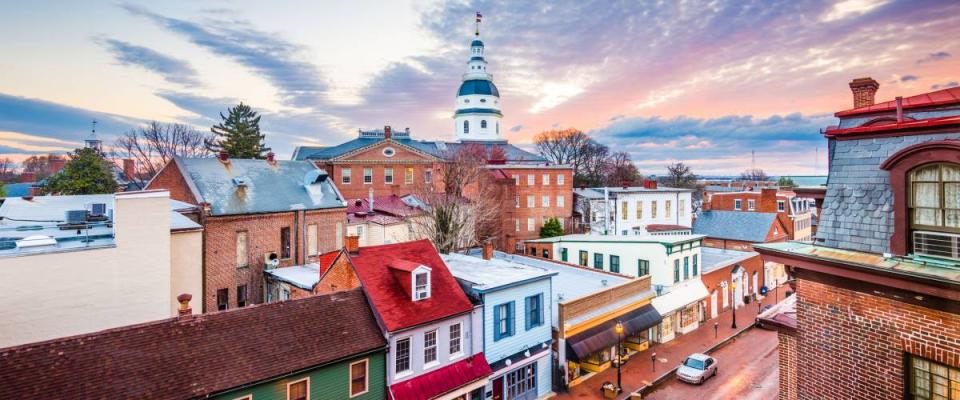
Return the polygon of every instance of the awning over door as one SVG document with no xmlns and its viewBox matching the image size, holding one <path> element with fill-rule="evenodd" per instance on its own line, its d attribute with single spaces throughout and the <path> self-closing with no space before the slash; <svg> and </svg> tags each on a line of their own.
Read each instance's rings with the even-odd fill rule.
<svg viewBox="0 0 960 400">
<path fill-rule="evenodd" d="M 655 326 L 661 322 L 662 317 L 652 305 L 649 304 L 624 314 L 617 319 L 612 319 L 573 336 L 567 338 L 567 358 L 576 361 L 585 359 L 588 355 L 610 346 L 616 345 L 619 339 L 615 329 L 615 324 L 619 321 L 624 325 L 625 334 L 629 334 Z"/>
</svg>

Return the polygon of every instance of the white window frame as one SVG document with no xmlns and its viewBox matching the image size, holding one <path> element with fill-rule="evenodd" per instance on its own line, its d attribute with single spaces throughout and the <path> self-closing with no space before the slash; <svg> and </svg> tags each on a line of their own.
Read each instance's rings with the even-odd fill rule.
<svg viewBox="0 0 960 400">
<path fill-rule="evenodd" d="M 424 182 L 426 183 L 430 183 L 432 182 L 432 178 L 433 172 L 432 168 L 429 168 L 424 171 Z"/>
<path fill-rule="evenodd" d="M 387 184 L 392 184 L 394 183 L 393 168 L 391 167 L 385 167 L 384 170 L 384 183 Z"/>
<path fill-rule="evenodd" d="M 549 186 L 550 184 L 550 175 L 548 174 L 543 174 L 542 177 L 542 185 L 545 186 Z"/>
<path fill-rule="evenodd" d="M 527 218 L 527 227 L 529 232 L 533 232 L 535 227 L 535 219 L 531 217 Z"/>
<path fill-rule="evenodd" d="M 565 207 L 565 196 L 563 195 L 557 195 L 556 204 L 557 207 Z"/>
<path fill-rule="evenodd" d="M 373 168 L 371 167 L 364 167 L 363 170 L 363 184 L 367 185 L 372 184 L 373 184 L 374 175 Z M 368 180 L 368 176 L 369 178 L 369 183 Z M 368 174 L 369 171 L 369 176 Z"/>
<path fill-rule="evenodd" d="M 564 185 L 565 183 L 565 175 L 561 173 L 559 175 L 558 173 L 556 179 L 557 185 Z"/>
<path fill-rule="evenodd" d="M 412 167 L 405 167 L 404 170 L 405 178 L 404 183 L 408 185 L 413 184 L 414 180 L 415 173 L 415 169 Z"/>
<path fill-rule="evenodd" d="M 413 365 L 412 360 L 412 355 L 413 345 L 412 336 L 406 336 L 408 337 L 396 338 L 394 345 L 394 353 L 393 368 L 396 376 L 403 376 L 412 374 Z M 406 357 L 407 363 L 407 369 L 403 370 L 397 370 L 400 353 L 399 352 L 399 343 L 405 340 L 408 344 Z"/>
<path fill-rule="evenodd" d="M 741 210 L 742 206 L 742 200 L 740 199 L 735 199 L 734 202 L 734 210 Z"/>
<path fill-rule="evenodd" d="M 411 276 L 412 281 L 410 286 L 413 288 L 412 293 L 413 301 L 417 301 L 429 299 L 431 294 L 430 270 L 414 270 L 414 272 Z M 423 285 L 423 289 L 424 297 L 417 296 L 421 292 L 420 287 L 417 283 L 417 278 L 420 276 L 425 276 L 425 284 Z"/>
<path fill-rule="evenodd" d="M 295 384 L 306 381 L 306 400 L 310 400 L 310 376 L 288 383 L 286 387 L 286 400 L 290 400 L 290 387 Z"/>
<path fill-rule="evenodd" d="M 527 208 L 534 208 L 535 206 L 535 196 L 533 195 L 527 195 Z"/>
<path fill-rule="evenodd" d="M 350 168 L 342 168 L 341 171 L 341 183 L 344 184 L 351 184 L 352 182 L 352 169 Z"/>
<path fill-rule="evenodd" d="M 439 353 L 438 344 L 439 334 L 438 329 L 433 329 L 423 333 L 423 353 L 424 367 L 427 368 L 439 364 Z M 427 353 L 431 348 L 433 351 L 433 355 L 434 359 L 429 361 L 427 359 Z M 433 342 L 432 346 L 428 345 L 428 335 L 433 334 Z"/>
<path fill-rule="evenodd" d="M 519 218 L 515 218 L 515 230 L 516 232 L 520 232 L 520 222 Z"/>
<path fill-rule="evenodd" d="M 535 184 L 535 175 L 533 174 L 528 174 L 527 177 L 527 185 L 530 186 L 534 186 Z"/>
<path fill-rule="evenodd" d="M 747 207 L 748 211 L 755 211 L 756 207 L 756 203 L 754 199 L 748 199 L 747 202 Z"/>
<path fill-rule="evenodd" d="M 515 186 L 519 186 L 520 184 L 520 179 L 519 175 L 515 174 L 511 176 L 513 177 L 515 184 Z"/>
<path fill-rule="evenodd" d="M 550 196 L 548 195 L 542 195 L 542 207 L 550 207 Z"/>
<path fill-rule="evenodd" d="M 307 246 L 308 256 L 315 256 L 319 254 L 318 224 L 314 223 L 307 224 Z"/>
<path fill-rule="evenodd" d="M 369 383 L 369 372 L 370 367 L 369 363 L 369 359 L 362 359 L 349 364 L 348 377 L 349 377 L 348 384 L 348 391 L 350 398 L 352 398 L 368 393 L 370 388 Z M 353 393 L 353 385 L 352 387 L 353 379 L 353 366 L 360 363 L 365 363 L 365 375 L 364 373 L 365 382 L 364 391 L 357 393 Z"/>
<path fill-rule="evenodd" d="M 777 208 L 778 212 L 782 212 L 785 211 L 785 201 L 783 200 L 777 200 Z"/>
<path fill-rule="evenodd" d="M 462 322 L 458 322 L 453 324 L 449 325 L 448 330 L 448 335 L 449 343 L 448 349 L 451 360 L 464 354 L 463 347 L 463 326 Z M 453 331 L 454 326 L 458 328 L 459 334 L 454 338 Z M 457 352 L 452 351 L 456 339 Z"/>
<path fill-rule="evenodd" d="M 686 204 L 685 199 L 679 199 L 678 202 L 678 207 L 677 211 L 679 216 L 685 216 L 685 214 Z"/>
<path fill-rule="evenodd" d="M 520 208 L 521 203 L 520 202 L 520 196 L 519 194 L 515 196 L 515 208 Z"/>
</svg>

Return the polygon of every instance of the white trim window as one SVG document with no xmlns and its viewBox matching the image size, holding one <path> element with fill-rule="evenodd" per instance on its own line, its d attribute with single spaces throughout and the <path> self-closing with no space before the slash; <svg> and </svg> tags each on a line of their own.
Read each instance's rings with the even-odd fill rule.
<svg viewBox="0 0 960 400">
<path fill-rule="evenodd" d="M 547 186 L 551 185 L 550 184 L 550 175 L 548 174 L 543 174 L 542 177 L 542 185 Z"/>
<path fill-rule="evenodd" d="M 385 184 L 393 184 L 394 182 L 393 168 L 391 167 L 386 167 L 384 170 L 384 180 Z"/>
<path fill-rule="evenodd" d="M 428 271 L 423 271 L 419 272 L 415 272 L 413 277 L 414 281 L 414 292 L 413 301 L 423 300 L 430 297 L 430 277 Z"/>
<path fill-rule="evenodd" d="M 349 369 L 350 390 L 349 394 L 351 398 L 367 393 L 369 390 L 369 363 L 367 358 L 350 364 Z"/>
<path fill-rule="evenodd" d="M 341 171 L 341 183 L 344 184 L 349 184 L 351 183 L 352 173 L 351 168 L 342 168 Z"/>
<path fill-rule="evenodd" d="M 520 195 L 516 195 L 515 198 L 515 208 L 520 208 Z"/>
<path fill-rule="evenodd" d="M 542 207 L 550 207 L 550 196 L 548 195 L 542 195 Z"/>
<path fill-rule="evenodd" d="M 534 208 L 535 206 L 535 196 L 533 195 L 528 195 L 527 198 L 527 208 Z"/>
<path fill-rule="evenodd" d="M 535 219 L 531 217 L 532 218 L 527 218 L 527 230 L 531 232 L 534 231 L 535 221 Z"/>
<path fill-rule="evenodd" d="M 742 200 L 740 199 L 735 199 L 734 202 L 734 210 L 741 210 L 742 202 Z"/>
<path fill-rule="evenodd" d="M 535 175 L 531 174 L 528 174 L 527 177 L 527 185 L 530 186 L 534 186 L 535 184 Z"/>
<path fill-rule="evenodd" d="M 519 186 L 520 184 L 520 176 L 515 174 L 511 176 L 513 177 L 515 184 L 515 186 Z"/>
<path fill-rule="evenodd" d="M 296 381 L 287 384 L 286 393 L 286 400 L 310 400 L 310 378 L 308 377 L 303 379 Z"/>
<path fill-rule="evenodd" d="M 748 199 L 747 203 L 748 209 L 748 211 L 754 211 L 755 209 L 755 200 L 753 199 Z"/>
<path fill-rule="evenodd" d="M 565 175 L 561 173 L 559 175 L 558 173 L 556 179 L 557 185 L 564 185 L 565 183 Z"/>
<path fill-rule="evenodd" d="M 515 218 L 515 230 L 516 232 L 520 232 L 520 220 L 517 218 Z"/>
<path fill-rule="evenodd" d="M 462 323 L 458 322 L 449 326 L 449 354 L 452 356 L 460 355 L 463 351 L 462 344 Z"/>
<path fill-rule="evenodd" d="M 395 346 L 396 353 L 395 360 L 395 374 L 401 374 L 410 371 L 411 367 L 410 357 L 411 349 L 411 340 L 410 336 L 405 338 L 397 339 Z"/>
<path fill-rule="evenodd" d="M 363 183 L 366 184 L 372 184 L 373 182 L 373 168 L 369 167 L 365 167 L 363 170 Z"/>
<path fill-rule="evenodd" d="M 318 255 L 319 251 L 318 242 L 318 225 L 314 223 L 307 225 L 307 246 L 308 256 L 314 256 Z"/>
<path fill-rule="evenodd" d="M 425 183 L 430 183 L 432 182 L 433 170 L 431 169 L 426 169 L 424 172 L 424 179 Z"/>
<path fill-rule="evenodd" d="M 438 358 L 437 343 L 437 330 L 432 330 L 424 333 L 424 364 L 427 365 L 434 363 L 437 363 Z"/>
<path fill-rule="evenodd" d="M 780 213 L 781 212 L 785 211 L 785 201 L 783 200 L 777 200 L 777 209 Z"/>
<path fill-rule="evenodd" d="M 564 207 L 565 205 L 565 196 L 563 195 L 557 195 L 556 204 L 557 207 Z"/>
</svg>

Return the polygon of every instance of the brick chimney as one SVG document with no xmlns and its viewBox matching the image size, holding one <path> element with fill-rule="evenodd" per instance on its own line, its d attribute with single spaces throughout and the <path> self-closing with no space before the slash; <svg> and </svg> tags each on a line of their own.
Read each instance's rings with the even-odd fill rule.
<svg viewBox="0 0 960 400">
<path fill-rule="evenodd" d="M 135 160 L 127 158 L 128 159 L 123 159 L 123 172 L 126 179 L 131 180 L 135 178 L 136 171 L 136 167 Z"/>
<path fill-rule="evenodd" d="M 223 150 L 218 153 L 218 159 L 222 162 L 227 163 L 225 162 L 229 162 L 229 154 L 227 151 L 223 151 Z"/>
<path fill-rule="evenodd" d="M 275 157 L 275 153 L 274 153 L 271 151 L 266 154 L 266 161 L 271 165 L 275 165 L 276 163 Z"/>
<path fill-rule="evenodd" d="M 764 212 L 777 212 L 777 197 L 778 189 L 772 188 L 762 188 L 760 191 L 760 203 L 757 211 Z"/>
<path fill-rule="evenodd" d="M 353 235 L 347 235 L 345 240 L 346 250 L 351 254 L 359 254 L 359 236 Z"/>
<path fill-rule="evenodd" d="M 179 303 L 178 318 L 188 318 L 192 316 L 192 310 L 189 304 L 190 300 L 192 299 L 192 295 L 185 293 L 177 296 L 177 300 Z"/>
<path fill-rule="evenodd" d="M 493 258 L 494 250 L 494 246 L 492 242 L 492 241 L 487 240 L 484 244 L 482 250 L 482 258 L 485 260 L 490 260 Z"/>
<path fill-rule="evenodd" d="M 646 179 L 644 180 L 643 181 L 643 187 L 646 189 L 657 189 L 657 181 L 653 179 Z"/>
<path fill-rule="evenodd" d="M 390 139 L 392 136 L 392 130 L 390 126 L 388 125 L 386 126 L 384 126 L 384 138 L 386 139 Z"/>
<path fill-rule="evenodd" d="M 875 95 L 879 87 L 879 83 L 870 77 L 866 77 L 862 78 L 857 78 L 851 81 L 849 85 L 853 95 L 853 104 L 854 108 L 858 108 L 870 106 L 875 103 Z"/>
</svg>

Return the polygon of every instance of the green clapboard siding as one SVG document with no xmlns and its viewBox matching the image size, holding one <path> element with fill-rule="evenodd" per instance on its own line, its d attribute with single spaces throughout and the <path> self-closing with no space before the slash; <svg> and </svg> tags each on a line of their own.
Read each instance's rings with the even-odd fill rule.
<svg viewBox="0 0 960 400">
<path fill-rule="evenodd" d="M 286 400 L 286 384 L 297 381 L 310 376 L 310 400 L 336 400 L 349 399 L 349 364 L 364 358 L 369 359 L 369 391 L 362 395 L 352 398 L 358 400 L 381 400 L 386 397 L 385 378 L 385 355 L 382 351 L 363 357 L 357 358 L 304 373 L 258 385 L 251 388 L 229 392 L 215 397 L 217 399 L 233 400 L 248 395 L 252 395 L 254 400 Z"/>
</svg>

